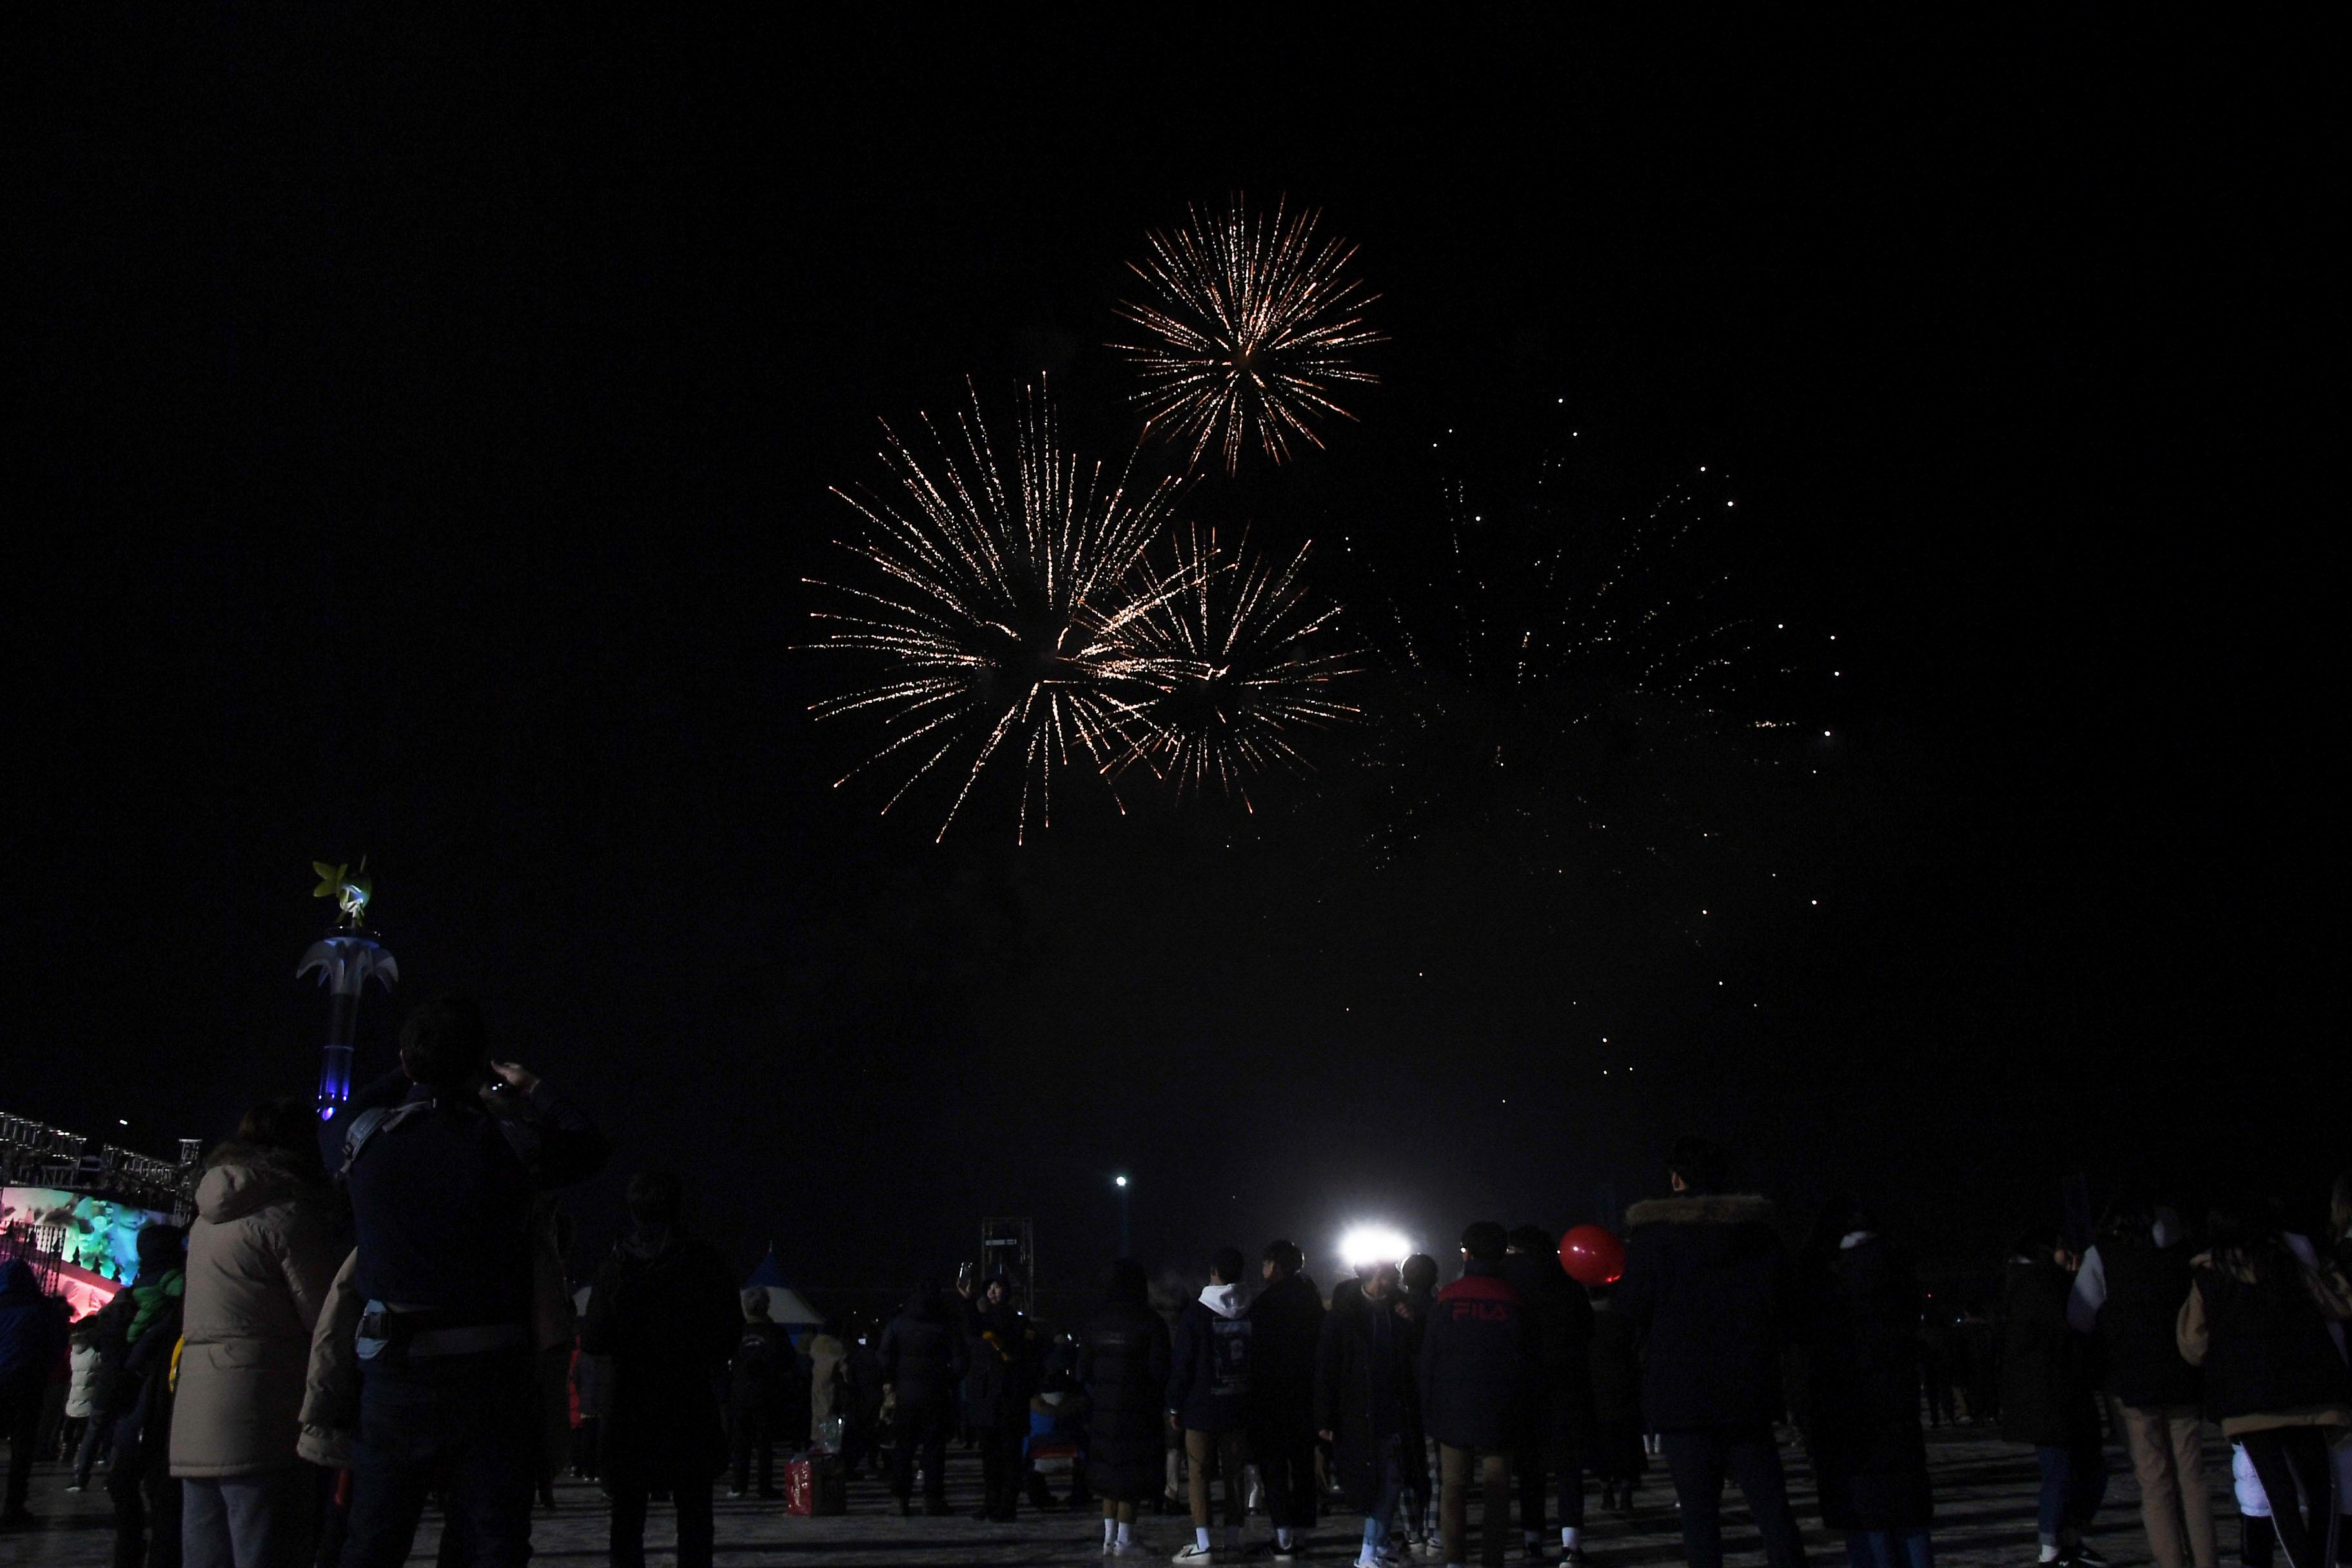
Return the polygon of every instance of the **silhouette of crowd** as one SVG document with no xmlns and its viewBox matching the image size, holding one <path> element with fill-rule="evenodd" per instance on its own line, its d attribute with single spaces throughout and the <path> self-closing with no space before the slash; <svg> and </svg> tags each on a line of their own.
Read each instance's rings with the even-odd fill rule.
<svg viewBox="0 0 2352 1568">
<path fill-rule="evenodd" d="M 1013 1521 L 1023 1510 L 1098 1510 L 1105 1556 L 1142 1556 L 1141 1517 L 1181 1512 L 1192 1527 L 1174 1562 L 1404 1561 L 1599 1563 L 1654 1467 L 1670 1482 L 1685 1563 L 1723 1562 L 1725 1483 L 1737 1485 L 1769 1563 L 1806 1562 L 1780 1433 L 1793 1426 L 1811 1464 L 1821 1522 L 1858 1568 L 1925 1568 L 1934 1558 L 1929 1428 L 1966 1420 L 2032 1451 L 2039 1562 L 2097 1564 L 2111 1436 L 2130 1455 L 2147 1551 L 2163 1568 L 2212 1568 L 2221 1549 L 2205 1455 L 2213 1426 L 2229 1446 L 2244 1562 L 2313 1568 L 2336 1561 L 2352 1425 L 2344 1323 L 2352 1319 L 2352 1181 L 2336 1180 L 2321 1226 L 2260 1194 L 2219 1194 L 2192 1217 L 2158 1184 L 2128 1186 L 2079 1249 L 2053 1228 L 2017 1236 L 1997 1296 L 1958 1312 L 1927 1300 L 1910 1253 L 1863 1201 L 1832 1199 L 1793 1250 L 1768 1198 L 1736 1190 L 1724 1150 L 1685 1137 L 1664 1161 L 1664 1193 L 1626 1212 L 1622 1270 L 1578 1278 L 1546 1228 L 1469 1223 L 1450 1267 L 1427 1255 L 1370 1260 L 1324 1290 L 1292 1241 L 1213 1250 L 1196 1294 L 1173 1301 L 1132 1258 L 1109 1263 L 1096 1307 L 1063 1333 L 1038 1325 L 1009 1275 L 920 1281 L 886 1324 L 787 1326 L 691 1228 L 679 1177 L 647 1169 L 627 1183 L 627 1231 L 578 1297 L 563 1268 L 570 1227 L 553 1195 L 605 1164 L 606 1140 L 551 1083 L 494 1054 L 476 1007 L 446 999 L 415 1008 L 400 1034 L 400 1070 L 355 1096 L 325 1151 L 309 1104 L 284 1099 L 256 1106 L 205 1164 L 190 1227 L 141 1231 L 136 1279 L 77 1324 L 21 1258 L 0 1265 L 0 1421 L 13 1447 L 2 1523 L 23 1530 L 35 1455 L 59 1458 L 80 1490 L 105 1467 L 119 1568 L 404 1563 L 428 1508 L 439 1511 L 443 1563 L 520 1564 L 559 1472 L 594 1478 L 608 1502 L 610 1561 L 641 1564 L 650 1504 L 669 1502 L 681 1565 L 712 1561 L 716 1488 L 816 1514 L 841 1510 L 848 1474 L 880 1473 L 902 1516 L 944 1516 L 950 1448 L 978 1450 L 982 1521 Z"/>
</svg>

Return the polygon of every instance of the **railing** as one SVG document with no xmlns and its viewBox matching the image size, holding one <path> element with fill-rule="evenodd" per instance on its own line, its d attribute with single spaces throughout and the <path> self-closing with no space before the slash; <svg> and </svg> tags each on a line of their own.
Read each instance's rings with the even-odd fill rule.
<svg viewBox="0 0 2352 1568">
<path fill-rule="evenodd" d="M 69 1132 L 28 1118 L 0 1113 L 0 1178 L 7 1184 L 44 1187 L 120 1198 L 141 1206 L 165 1210 L 181 1216 L 190 1208 L 198 1163 L 195 1142 L 182 1139 L 177 1163 Z"/>
</svg>

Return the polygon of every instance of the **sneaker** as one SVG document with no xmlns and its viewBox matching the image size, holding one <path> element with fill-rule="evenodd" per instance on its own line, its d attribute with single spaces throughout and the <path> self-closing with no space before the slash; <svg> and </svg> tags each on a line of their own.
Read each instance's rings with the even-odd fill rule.
<svg viewBox="0 0 2352 1568">
<path fill-rule="evenodd" d="M 2087 1543 L 2077 1543 L 2071 1552 L 2062 1551 L 2059 1561 L 2066 1563 L 2085 1565 L 2085 1568 L 2105 1568 L 2110 1560 Z"/>
<path fill-rule="evenodd" d="M 1174 1563 L 1207 1563 L 1215 1561 L 1215 1553 L 1213 1548 L 1203 1548 L 1195 1543 L 1188 1543 L 1170 1559 Z"/>
<path fill-rule="evenodd" d="M 66 1493 L 78 1493 L 84 1492 L 89 1489 L 86 1482 L 77 1481 L 69 1484 L 63 1489 Z"/>
<path fill-rule="evenodd" d="M 730 1488 L 726 1495 L 731 1500 L 740 1500 L 746 1495 L 744 1489 L 738 1488 Z"/>
</svg>

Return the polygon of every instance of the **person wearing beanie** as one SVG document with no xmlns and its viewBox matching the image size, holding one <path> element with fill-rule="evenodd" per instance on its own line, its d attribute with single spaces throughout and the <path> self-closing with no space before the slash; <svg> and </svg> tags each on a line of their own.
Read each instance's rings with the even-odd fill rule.
<svg viewBox="0 0 2352 1568">
<path fill-rule="evenodd" d="M 1240 1289 L 1244 1259 L 1237 1247 L 1222 1247 L 1212 1260 L 1208 1285 L 1181 1311 L 1173 1337 L 1171 1372 L 1166 1397 L 1170 1427 L 1182 1434 L 1190 1468 L 1189 1504 L 1195 1542 L 1174 1555 L 1177 1563 L 1204 1563 L 1212 1560 L 1210 1474 L 1213 1462 L 1223 1487 L 1226 1552 L 1238 1554 L 1245 1510 L 1243 1446 L 1244 1405 L 1251 1384 L 1252 1325 L 1244 1313 Z"/>
<path fill-rule="evenodd" d="M 1313 1281 L 1304 1273 L 1302 1250 L 1287 1240 L 1276 1240 L 1264 1248 L 1260 1266 L 1265 1286 L 1246 1311 L 1252 1330 L 1252 1374 L 1247 1419 L 1250 1448 L 1255 1459 L 1276 1535 L 1272 1561 L 1293 1561 L 1300 1535 L 1314 1523 L 1317 1510 L 1315 1379 L 1325 1308 Z"/>
<path fill-rule="evenodd" d="M 1145 1553 L 1132 1534 L 1139 1505 L 1155 1494 L 1160 1483 L 1164 1400 L 1172 1360 L 1168 1326 L 1149 1304 L 1148 1279 L 1140 1265 L 1124 1258 L 1111 1265 L 1104 1303 L 1088 1318 L 1082 1333 L 1076 1373 L 1088 1402 L 1086 1476 L 1091 1490 L 1103 1500 L 1103 1555 L 1131 1558 Z"/>
<path fill-rule="evenodd" d="M 1450 1565 L 1466 1564 L 1468 1493 L 1475 1472 L 1486 1498 L 1481 1540 L 1485 1568 L 1502 1568 L 1509 1533 L 1511 1446 L 1525 1432 L 1525 1409 L 1538 1367 L 1524 1300 L 1503 1274 L 1507 1241 L 1501 1225 L 1482 1220 L 1468 1226 L 1462 1237 L 1463 1276 L 1438 1293 L 1423 1339 L 1419 1369 L 1421 1405 L 1425 1430 L 1439 1447 L 1442 1531 L 1444 1560 Z"/>
</svg>

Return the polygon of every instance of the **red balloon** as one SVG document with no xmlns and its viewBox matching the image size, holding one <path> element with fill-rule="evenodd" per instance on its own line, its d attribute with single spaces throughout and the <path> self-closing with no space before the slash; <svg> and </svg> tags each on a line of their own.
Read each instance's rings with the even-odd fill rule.
<svg viewBox="0 0 2352 1568">
<path fill-rule="evenodd" d="M 1560 1264 L 1569 1275 L 1588 1288 L 1612 1284 L 1622 1277 L 1625 1259 L 1624 1245 L 1606 1228 L 1593 1223 L 1575 1226 L 1564 1235 L 1559 1245 Z"/>
</svg>

